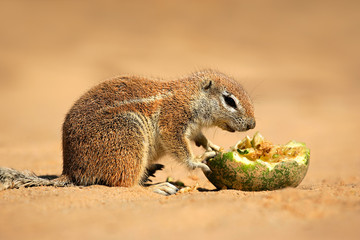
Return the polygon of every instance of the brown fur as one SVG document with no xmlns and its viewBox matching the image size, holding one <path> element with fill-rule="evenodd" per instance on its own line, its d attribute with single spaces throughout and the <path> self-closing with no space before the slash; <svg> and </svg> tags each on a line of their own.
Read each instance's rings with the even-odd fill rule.
<svg viewBox="0 0 360 240">
<path fill-rule="evenodd" d="M 240 100 L 242 105 L 246 110 L 247 117 L 253 118 L 253 108 L 250 100 L 246 93 L 239 84 L 225 75 L 214 71 L 203 71 L 179 80 L 167 82 L 155 81 L 137 77 L 121 77 L 99 84 L 86 93 L 76 102 L 67 115 L 63 127 L 63 175 L 67 176 L 73 183 L 86 185 L 99 183 L 111 186 L 132 186 L 139 183 L 145 172 L 147 166 L 165 153 L 169 153 L 182 162 L 186 162 L 193 157 L 188 143 L 191 136 L 186 136 L 186 131 L 190 124 L 201 121 L 192 108 L 199 99 L 202 86 L 211 80 L 219 86 L 223 86 Z M 149 99 L 155 96 L 162 96 L 157 99 L 143 102 L 142 99 Z M 216 88 L 213 93 L 214 97 L 218 94 Z M 124 104 L 118 104 L 123 101 L 130 101 Z"/>
<path fill-rule="evenodd" d="M 181 79 L 166 82 L 137 77 L 119 77 L 102 83 L 94 87 L 77 100 L 66 116 L 63 126 L 63 172 L 59 179 L 47 184 L 56 184 L 57 180 L 63 184 L 70 183 L 81 185 L 102 184 L 110 186 L 123 186 L 127 187 L 141 184 L 152 165 L 156 160 L 165 154 L 170 154 L 180 162 L 184 163 L 191 169 L 198 167 L 206 171 L 210 169 L 200 159 L 193 156 L 190 146 L 190 141 L 194 141 L 199 146 L 203 146 L 207 152 L 203 156 L 208 157 L 215 154 L 219 147 L 209 142 L 201 132 L 202 127 L 216 126 L 229 131 L 244 131 L 255 127 L 254 111 L 251 100 L 240 84 L 224 74 L 210 70 L 204 70 Z M 22 174 L 4 167 L 1 182 L 14 187 L 13 180 Z M 35 185 L 42 185 L 40 179 Z"/>
</svg>

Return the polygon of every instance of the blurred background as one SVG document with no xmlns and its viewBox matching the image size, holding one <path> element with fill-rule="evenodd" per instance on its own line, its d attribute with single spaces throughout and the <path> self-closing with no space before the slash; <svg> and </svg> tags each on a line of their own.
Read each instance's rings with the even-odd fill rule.
<svg viewBox="0 0 360 240">
<path fill-rule="evenodd" d="M 138 1 L 113 1 L 23 0 L 0 0 L 0 165 L 23 169 L 30 169 L 39 174 L 60 174 L 62 169 L 61 142 L 61 125 L 66 113 L 76 99 L 93 85 L 120 74 L 133 74 L 166 79 L 174 79 L 203 68 L 213 68 L 228 74 L 244 85 L 254 101 L 257 126 L 250 134 L 259 131 L 267 138 L 275 143 L 285 143 L 292 139 L 305 142 L 311 149 L 311 166 L 303 184 L 346 181 L 351 183 L 358 179 L 360 171 L 360 156 L 357 144 L 360 131 L 360 64 L 360 1 L 325 1 L 317 0 L 287 1 L 283 0 L 265 1 L 206 0 L 200 1 Z M 211 129 L 205 133 L 213 142 L 226 148 L 236 143 L 245 133 L 228 133 L 218 129 Z M 197 177 L 187 178 L 191 173 L 178 164 L 172 162 L 158 178 L 160 182 L 169 174 L 191 184 L 192 178 L 201 181 L 202 173 L 196 172 Z M 209 186 L 203 178 L 203 186 Z"/>
</svg>

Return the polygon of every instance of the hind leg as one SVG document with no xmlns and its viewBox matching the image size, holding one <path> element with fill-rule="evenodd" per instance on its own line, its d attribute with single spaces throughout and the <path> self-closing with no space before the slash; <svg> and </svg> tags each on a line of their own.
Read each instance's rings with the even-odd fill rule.
<svg viewBox="0 0 360 240">
<path fill-rule="evenodd" d="M 128 187 L 138 185 L 143 177 L 147 163 L 147 155 L 148 143 L 141 122 L 135 117 L 131 115 L 119 115 L 110 113 L 106 115 L 103 114 L 97 118 L 91 119 L 79 129 L 75 131 L 68 127 L 64 133 L 64 166 L 63 175 L 67 176 L 74 183 L 80 185 L 85 185 L 100 184 L 110 186 L 117 186 Z"/>
<path fill-rule="evenodd" d="M 106 169 L 110 166 L 111 170 L 109 173 L 109 184 L 113 186 L 122 186 L 129 187 L 141 184 L 146 173 L 146 169 L 148 162 L 148 142 L 142 130 L 141 125 L 136 123 L 135 119 L 129 123 L 127 121 L 128 126 L 125 128 L 119 128 L 115 133 L 114 140 L 112 144 L 117 145 L 116 149 L 112 149 L 112 156 L 106 159 Z"/>
</svg>

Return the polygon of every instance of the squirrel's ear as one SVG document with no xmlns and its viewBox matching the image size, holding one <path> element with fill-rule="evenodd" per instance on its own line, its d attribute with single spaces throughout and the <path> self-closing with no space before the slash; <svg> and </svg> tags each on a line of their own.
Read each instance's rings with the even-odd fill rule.
<svg viewBox="0 0 360 240">
<path fill-rule="evenodd" d="M 204 87 L 202 88 L 205 90 L 207 90 L 211 88 L 212 84 L 212 80 L 207 80 L 205 83 Z"/>
</svg>

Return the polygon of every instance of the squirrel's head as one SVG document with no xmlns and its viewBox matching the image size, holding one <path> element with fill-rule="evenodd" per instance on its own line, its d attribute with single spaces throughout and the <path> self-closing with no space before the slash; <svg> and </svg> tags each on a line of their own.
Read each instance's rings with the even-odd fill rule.
<svg viewBox="0 0 360 240">
<path fill-rule="evenodd" d="M 196 73 L 196 77 L 200 80 L 200 86 L 203 99 L 207 99 L 208 102 L 206 108 L 210 114 L 206 117 L 210 118 L 211 124 L 231 132 L 240 131 L 244 131 L 255 128 L 254 108 L 251 100 L 248 94 L 239 83 L 224 74 L 210 70 Z"/>
</svg>

